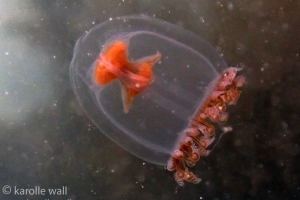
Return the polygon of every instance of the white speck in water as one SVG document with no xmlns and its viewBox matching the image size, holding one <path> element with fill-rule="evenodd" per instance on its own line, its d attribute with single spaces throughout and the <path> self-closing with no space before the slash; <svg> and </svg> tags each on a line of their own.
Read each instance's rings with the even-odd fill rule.
<svg viewBox="0 0 300 200">
<path fill-rule="evenodd" d="M 232 11 L 234 7 L 232 3 L 229 3 L 227 9 L 228 7 L 228 10 Z"/>
<path fill-rule="evenodd" d="M 282 29 L 285 31 L 289 28 L 289 24 L 288 23 L 284 23 L 283 25 L 282 23 Z"/>
</svg>

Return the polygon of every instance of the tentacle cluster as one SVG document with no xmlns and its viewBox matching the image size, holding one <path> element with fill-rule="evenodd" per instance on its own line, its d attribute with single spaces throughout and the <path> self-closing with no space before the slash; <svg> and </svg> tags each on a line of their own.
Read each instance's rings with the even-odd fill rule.
<svg viewBox="0 0 300 200">
<path fill-rule="evenodd" d="M 205 149 L 215 140 L 215 130 L 212 124 L 208 123 L 208 118 L 212 123 L 225 124 L 228 118 L 228 113 L 226 112 L 226 105 L 231 105 L 236 104 L 241 92 L 237 89 L 243 86 L 244 82 L 244 78 L 241 76 L 236 77 L 238 69 L 233 67 L 230 67 L 223 72 L 216 82 L 214 88 L 202 105 L 197 109 L 188 126 L 183 132 L 183 137 L 179 144 L 178 148 L 175 149 L 168 163 L 167 169 L 170 171 L 176 170 L 174 175 L 175 179 L 180 186 L 184 186 L 184 181 L 191 182 L 195 184 L 199 183 L 201 179 L 196 177 L 193 173 L 189 171 L 187 167 L 193 167 L 200 158 L 200 156 L 207 156 L 210 151 Z"/>
</svg>

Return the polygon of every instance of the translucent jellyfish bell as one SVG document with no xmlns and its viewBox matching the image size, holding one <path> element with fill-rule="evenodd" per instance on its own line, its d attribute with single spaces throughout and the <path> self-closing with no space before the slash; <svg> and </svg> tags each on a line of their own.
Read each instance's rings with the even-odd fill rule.
<svg viewBox="0 0 300 200">
<path fill-rule="evenodd" d="M 224 61 L 211 45 L 196 35 L 170 23 L 143 15 L 136 15 L 116 18 L 102 23 L 96 26 L 77 41 L 70 69 L 70 76 L 73 89 L 80 104 L 94 124 L 108 137 L 128 151 L 144 160 L 161 165 L 168 165 L 168 170 L 176 170 L 175 178 L 181 186 L 184 180 L 196 183 L 201 181 L 185 168 L 184 161 L 189 166 L 193 166 L 207 147 L 214 139 L 214 132 L 207 134 L 207 130 L 213 131 L 213 127 L 206 121 L 223 123 L 227 121 L 226 104 L 233 104 L 239 97 L 238 87 L 242 86 L 244 80 L 240 77 L 235 78 L 237 72 L 236 68 L 228 68 Z"/>
</svg>

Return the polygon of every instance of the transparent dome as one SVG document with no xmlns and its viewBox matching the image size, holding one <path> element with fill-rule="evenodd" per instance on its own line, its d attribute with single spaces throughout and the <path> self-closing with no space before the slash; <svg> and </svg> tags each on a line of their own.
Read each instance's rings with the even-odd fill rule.
<svg viewBox="0 0 300 200">
<path fill-rule="evenodd" d="M 134 15 L 111 19 L 96 26 L 77 41 L 70 69 L 70 75 L 73 89 L 81 105 L 94 124 L 108 137 L 131 153 L 149 162 L 166 166 L 174 150 L 178 147 L 183 130 L 188 126 L 190 118 L 194 115 L 197 108 L 202 104 L 207 93 L 212 92 L 215 81 L 228 66 L 211 45 L 196 35 L 170 23 L 143 15 Z M 151 82 L 133 98 L 129 109 L 125 113 L 122 95 L 124 81 L 118 77 L 114 80 L 104 85 L 100 85 L 95 82 L 94 74 L 99 58 L 110 45 L 118 41 L 123 41 L 126 46 L 126 56 L 129 63 L 138 63 L 158 53 L 162 56 L 153 64 Z"/>
</svg>

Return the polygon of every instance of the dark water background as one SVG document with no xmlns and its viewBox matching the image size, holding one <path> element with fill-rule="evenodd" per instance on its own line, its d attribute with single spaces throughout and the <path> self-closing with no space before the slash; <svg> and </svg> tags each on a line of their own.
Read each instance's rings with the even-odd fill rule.
<svg viewBox="0 0 300 200">
<path fill-rule="evenodd" d="M 82 0 L 54 0 L 48 1 L 26 0 L 0 0 L 0 188 L 6 185 L 19 188 L 32 188 L 39 186 L 46 189 L 68 187 L 68 195 L 44 196 L 30 196 L 6 195 L 0 190 L 0 199 L 47 199 L 51 200 L 112 199 L 280 199 L 300 199 L 300 95 L 299 91 L 300 59 L 300 0 L 223 0 L 219 1 L 205 0 L 167 0 L 104 0 L 100 1 Z M 142 13 L 162 19 L 178 25 L 197 34 L 209 42 L 219 51 L 230 66 L 241 66 L 247 82 L 237 105 L 230 108 L 230 118 L 227 124 L 233 127 L 233 131 L 223 136 L 219 144 L 209 156 L 202 159 L 193 170 L 204 180 L 199 185 L 188 184 L 178 188 L 172 174 L 162 167 L 145 162 L 127 152 L 104 136 L 89 120 L 80 107 L 71 88 L 68 72 L 74 46 L 77 39 L 96 24 L 113 17 Z"/>
</svg>

